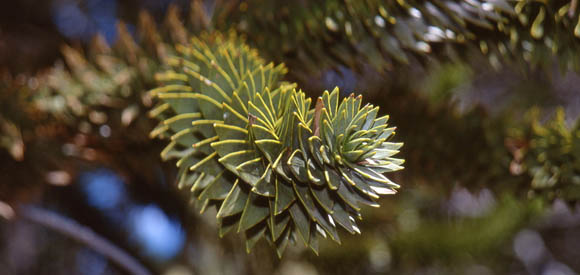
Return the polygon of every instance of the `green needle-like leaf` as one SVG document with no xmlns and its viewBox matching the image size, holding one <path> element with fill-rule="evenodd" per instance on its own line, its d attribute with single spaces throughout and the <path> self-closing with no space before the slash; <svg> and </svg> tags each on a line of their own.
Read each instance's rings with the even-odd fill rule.
<svg viewBox="0 0 580 275">
<path fill-rule="evenodd" d="M 189 45 L 176 45 L 176 55 L 168 58 L 167 67 L 157 76 L 162 85 L 150 92 L 159 99 L 158 107 L 151 112 L 151 116 L 159 118 L 161 125 L 150 135 L 158 138 L 169 137 L 171 141 L 162 154 L 165 159 L 177 158 L 180 169 L 179 186 L 190 189 L 197 205 L 204 210 L 211 205 L 218 205 L 217 216 L 220 236 L 234 229 L 245 235 L 248 252 L 263 237 L 276 248 L 277 254 L 281 256 L 290 239 L 296 240 L 298 235 L 317 254 L 320 235 L 341 243 L 336 226 L 340 225 L 351 233 L 359 232 L 353 217 L 360 217 L 359 211 L 363 205 L 379 207 L 374 200 L 385 194 L 394 194 L 397 186 L 381 173 L 401 170 L 402 160 L 393 158 L 401 145 L 386 140 L 394 134 L 394 127 L 387 128 L 388 116 L 376 118 L 379 109 L 369 105 L 361 106 L 362 98 L 352 95 L 339 101 L 339 89 L 324 92 L 313 109 L 302 91 L 294 89 L 296 85 L 280 81 L 286 71 L 283 65 L 266 64 L 233 33 L 226 35 L 211 33 L 192 38 Z"/>
</svg>

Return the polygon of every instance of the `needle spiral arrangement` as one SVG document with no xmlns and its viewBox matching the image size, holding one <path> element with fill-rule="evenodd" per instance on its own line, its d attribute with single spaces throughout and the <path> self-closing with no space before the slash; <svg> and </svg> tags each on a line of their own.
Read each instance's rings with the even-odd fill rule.
<svg viewBox="0 0 580 275">
<path fill-rule="evenodd" d="M 220 237 L 232 230 L 245 234 L 247 252 L 263 237 L 275 247 L 280 258 L 289 241 L 301 241 L 317 254 L 320 236 L 340 242 L 337 225 L 352 233 L 360 233 L 355 220 L 361 218 L 360 210 L 363 205 L 377 207 L 379 195 L 393 194 L 399 186 L 382 174 L 400 170 L 404 161 L 393 157 L 403 144 L 386 141 L 395 133 L 395 127 L 387 127 L 388 116 L 378 116 L 379 108 L 368 104 L 362 107 L 362 97 L 353 95 L 339 100 L 338 88 L 323 93 L 314 104 L 295 85 L 280 80 L 287 70 L 283 65 L 267 64 L 235 34 L 206 33 L 191 39 L 188 45 L 176 45 L 174 55 L 166 60 L 169 69 L 155 75 L 161 85 L 150 92 L 160 103 L 149 114 L 161 122 L 151 133 L 151 137 L 168 139 L 169 143 L 161 154 L 163 160 L 176 159 L 179 169 L 179 187 L 190 189 L 195 202 L 203 211 L 209 206 L 216 206 Z"/>
</svg>

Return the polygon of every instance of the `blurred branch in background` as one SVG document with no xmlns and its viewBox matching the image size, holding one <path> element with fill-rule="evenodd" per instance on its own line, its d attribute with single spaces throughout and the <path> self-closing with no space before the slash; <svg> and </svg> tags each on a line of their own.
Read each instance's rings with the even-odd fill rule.
<svg viewBox="0 0 580 275">
<path fill-rule="evenodd" d="M 228 9 L 216 10 L 216 21 L 218 26 L 234 26 L 274 60 L 287 61 L 290 68 L 301 67 L 314 72 L 321 68 L 330 68 L 339 64 L 360 71 L 361 65 L 370 64 L 379 71 L 400 71 L 400 65 L 412 65 L 443 57 L 454 59 L 469 57 L 476 50 L 485 55 L 490 63 L 496 67 L 514 62 L 535 65 L 552 61 L 554 55 L 563 69 L 579 69 L 577 41 L 580 37 L 580 22 L 575 1 L 461 1 L 450 0 L 430 1 L 348 1 L 340 0 L 318 1 L 274 1 L 248 0 Z"/>
<path fill-rule="evenodd" d="M 3 215 L 5 218 L 17 218 L 26 220 L 30 222 L 38 224 L 55 231 L 79 242 L 87 246 L 106 257 L 110 261 L 116 264 L 131 274 L 138 275 L 147 275 L 152 274 L 132 256 L 111 242 L 98 235 L 89 228 L 81 225 L 75 222 L 70 219 L 51 211 L 34 206 L 27 205 L 18 206 L 12 217 L 9 215 Z M 10 213 L 6 209 L 3 213 Z"/>
</svg>

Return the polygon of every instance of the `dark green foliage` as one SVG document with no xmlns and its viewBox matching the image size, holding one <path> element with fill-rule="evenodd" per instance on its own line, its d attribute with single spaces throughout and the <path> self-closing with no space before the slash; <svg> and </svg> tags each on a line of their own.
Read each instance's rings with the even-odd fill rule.
<svg viewBox="0 0 580 275">
<path fill-rule="evenodd" d="M 336 228 L 338 224 L 352 234 L 360 233 L 354 218 L 361 218 L 359 211 L 363 205 L 378 207 L 378 195 L 393 194 L 399 186 L 385 177 L 383 173 L 401 170 L 403 161 L 392 157 L 403 144 L 386 142 L 394 133 L 395 128 L 387 128 L 388 116 L 378 117 L 378 108 L 371 105 L 361 106 L 362 98 L 351 96 L 339 102 L 339 91 L 325 92 L 311 110 L 311 101 L 292 84 L 279 81 L 286 71 L 283 65 L 266 64 L 233 33 L 225 37 L 216 33 L 192 38 L 187 45 L 176 44 L 176 56 L 166 59 L 172 69 L 156 75 L 165 84 L 150 92 L 162 101 L 150 114 L 162 121 L 152 133 L 153 137 L 169 137 L 171 141 L 162 153 L 164 159 L 174 158 L 178 160 L 180 186 L 191 190 L 193 197 L 203 210 L 210 205 L 216 205 L 220 236 L 234 229 L 245 234 L 247 252 L 263 237 L 275 246 L 280 257 L 290 240 L 301 240 L 317 254 L 320 235 L 340 242 Z"/>
<path fill-rule="evenodd" d="M 2 71 L 0 75 L 0 158 L 8 164 L 2 166 L 15 178 L 0 181 L 0 196 L 5 200 L 18 196 L 16 190 L 26 190 L 30 185 L 41 188 L 47 180 L 47 174 L 55 169 L 67 170 L 111 153 L 120 155 L 106 160 L 108 166 L 116 162 L 141 168 L 147 160 L 137 160 L 119 152 L 119 148 L 129 148 L 136 147 L 147 148 L 139 153 L 154 149 L 147 134 L 153 126 L 146 114 L 153 104 L 152 98 L 145 92 L 155 86 L 154 75 L 161 65 L 163 60 L 173 48 L 167 46 L 181 41 L 205 26 L 199 21 L 201 8 L 192 9 L 191 21 L 182 22 L 180 12 L 173 6 L 168 12 L 163 24 L 158 24 L 147 12 L 141 12 L 138 17 L 138 31 L 133 35 L 122 22 L 117 26 L 118 40 L 109 47 L 102 36 L 96 36 L 86 48 L 63 45 L 62 50 L 63 60 L 33 76 L 17 75 Z M 100 129 L 109 129 L 109 138 L 100 135 Z M 60 164 L 56 169 L 54 163 Z"/>
<path fill-rule="evenodd" d="M 362 64 L 371 64 L 379 70 L 395 70 L 399 64 L 407 64 L 415 58 L 424 59 L 434 52 L 453 57 L 464 55 L 466 48 L 477 48 L 488 57 L 494 66 L 515 58 L 522 59 L 533 64 L 547 61 L 552 54 L 559 56 L 562 66 L 580 70 L 577 54 L 580 43 L 580 19 L 576 1 L 461 1 L 457 0 L 415 1 L 402 0 L 394 1 L 369 0 L 363 1 L 341 0 L 300 2 L 251 0 L 242 2 L 238 8 L 225 11 L 223 18 L 239 18 L 238 29 L 246 34 L 260 47 L 274 50 L 267 52 L 278 60 L 290 58 L 298 59 L 297 66 L 312 68 L 324 68 L 342 64 L 350 68 L 358 67 Z"/>
<path fill-rule="evenodd" d="M 580 123 L 576 123 L 571 127 L 567 126 L 563 109 L 558 110 L 553 118 L 543 124 L 538 109 L 534 109 L 528 114 L 529 128 L 512 129 L 510 146 L 514 157 L 512 164 L 513 170 L 519 174 L 528 175 L 531 180 L 530 185 L 532 192 L 538 193 L 551 199 L 558 197 L 570 201 L 578 201 L 580 197 Z"/>
<path fill-rule="evenodd" d="M 146 11 L 139 14 L 137 35 L 133 36 L 122 22 L 117 27 L 119 38 L 114 45 L 108 46 L 103 36 L 96 36 L 86 51 L 65 45 L 61 48 L 65 63 L 59 63 L 43 72 L 31 77 L 20 76 L 14 78 L 8 74 L 3 74 L 0 83 L 3 96 L 0 111 L 0 148 L 7 149 L 18 159 L 22 158 L 27 145 L 21 140 L 31 140 L 35 135 L 57 137 L 63 138 L 63 125 L 85 133 L 104 124 L 124 129 L 135 124 L 143 131 L 147 131 L 149 125 L 143 113 L 152 106 L 152 99 L 144 93 L 155 85 L 154 75 L 173 47 L 166 46 L 181 42 L 191 34 L 207 26 L 198 21 L 204 16 L 200 15 L 201 7 L 193 5 L 190 22 L 182 22 L 178 10 L 174 7 L 170 8 L 163 24 L 158 26 Z M 137 135 L 127 135 L 132 138 Z"/>
</svg>

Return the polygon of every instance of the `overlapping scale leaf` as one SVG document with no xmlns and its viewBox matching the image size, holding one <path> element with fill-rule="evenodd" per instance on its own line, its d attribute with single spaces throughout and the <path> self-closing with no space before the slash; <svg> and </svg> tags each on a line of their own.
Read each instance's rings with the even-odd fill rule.
<svg viewBox="0 0 580 275">
<path fill-rule="evenodd" d="M 368 105 L 361 108 L 361 98 L 348 97 L 339 104 L 338 89 L 319 98 L 313 109 L 310 100 L 292 84 L 278 80 L 286 71 L 283 65 L 266 64 L 235 35 L 204 34 L 201 38 L 192 38 L 188 45 L 178 45 L 175 49 L 176 55 L 167 59 L 169 69 L 156 75 L 163 85 L 151 91 L 159 100 L 159 105 L 150 113 L 161 121 L 151 135 L 171 140 L 161 155 L 164 159 L 177 158 L 180 188 L 190 188 L 193 200 L 202 210 L 211 205 L 216 205 L 220 236 L 234 230 L 244 234 L 248 252 L 262 237 L 271 243 L 280 257 L 289 242 L 299 240 L 317 252 L 319 237 L 328 237 L 340 243 L 337 225 L 352 233 L 359 232 L 355 222 L 363 205 L 376 206 L 380 194 L 392 194 L 398 186 L 381 174 L 401 169 L 402 160 L 393 158 L 401 144 L 386 142 L 395 130 L 386 126 L 387 117 L 376 117 L 378 109 Z"/>
</svg>

